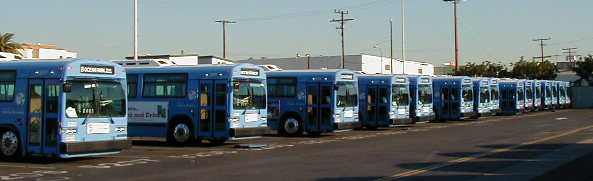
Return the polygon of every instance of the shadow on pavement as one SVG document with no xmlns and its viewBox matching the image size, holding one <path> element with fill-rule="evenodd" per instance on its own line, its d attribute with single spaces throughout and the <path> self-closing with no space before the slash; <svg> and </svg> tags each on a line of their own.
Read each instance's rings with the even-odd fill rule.
<svg viewBox="0 0 593 181">
<path fill-rule="evenodd" d="M 406 163 L 398 164 L 397 167 L 407 170 L 416 170 L 438 165 L 448 165 L 420 174 L 410 175 L 397 180 L 450 180 L 454 181 L 463 180 L 522 180 L 531 178 L 546 173 L 544 169 L 549 169 L 549 167 L 537 167 L 541 165 L 568 158 L 552 156 L 549 159 L 547 154 L 556 154 L 554 151 L 564 148 L 593 150 L 593 144 L 534 144 L 519 147 L 509 151 L 497 152 L 460 152 L 438 153 L 439 156 L 449 157 L 448 161 L 464 158 L 471 158 L 454 163 L 450 162 L 428 162 Z M 549 172 L 544 176 L 539 177 L 535 180 L 557 180 L 579 178 L 574 180 L 593 180 L 593 152 L 588 155 L 561 167 L 560 171 L 555 170 Z M 490 149 L 488 150 L 507 148 L 515 145 L 483 145 L 479 147 Z M 510 167 L 520 165 L 518 164 L 533 165 L 533 167 L 529 167 L 518 169 L 509 169 Z M 473 158 L 480 156 L 477 160 Z"/>
</svg>

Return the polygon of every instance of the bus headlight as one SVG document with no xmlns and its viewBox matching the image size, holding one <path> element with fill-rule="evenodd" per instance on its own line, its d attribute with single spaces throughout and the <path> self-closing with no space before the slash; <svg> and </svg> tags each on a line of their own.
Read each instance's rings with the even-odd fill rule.
<svg viewBox="0 0 593 181">
<path fill-rule="evenodd" d="M 118 133 L 126 133 L 127 131 L 127 127 L 117 127 L 116 129 L 115 127 L 115 131 Z"/>
<path fill-rule="evenodd" d="M 335 122 L 337 123 L 341 122 L 340 115 L 341 114 L 335 114 L 334 117 Z"/>
<path fill-rule="evenodd" d="M 231 120 L 231 127 L 235 128 L 240 126 L 240 118 L 238 117 L 232 117 Z"/>
<path fill-rule="evenodd" d="M 75 128 L 62 128 L 62 134 L 70 135 L 74 135 L 77 134 L 77 129 Z"/>
</svg>

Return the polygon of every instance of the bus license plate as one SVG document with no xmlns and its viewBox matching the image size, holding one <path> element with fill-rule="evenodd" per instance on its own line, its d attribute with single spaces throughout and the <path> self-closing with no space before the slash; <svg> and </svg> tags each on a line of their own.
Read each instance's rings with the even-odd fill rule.
<svg viewBox="0 0 593 181">
<path fill-rule="evenodd" d="M 255 122 L 259 120 L 259 114 L 246 114 L 245 117 L 245 122 Z"/>
<path fill-rule="evenodd" d="M 87 134 L 106 134 L 110 133 L 110 124 L 108 123 L 89 123 L 87 126 Z"/>
<path fill-rule="evenodd" d="M 353 116 L 353 111 L 344 111 L 344 117 L 347 118 L 352 118 Z"/>
</svg>

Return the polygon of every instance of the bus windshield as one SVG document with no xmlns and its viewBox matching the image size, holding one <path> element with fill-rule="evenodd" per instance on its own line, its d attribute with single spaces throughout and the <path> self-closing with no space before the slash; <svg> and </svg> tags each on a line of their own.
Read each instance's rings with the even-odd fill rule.
<svg viewBox="0 0 593 181">
<path fill-rule="evenodd" d="M 480 103 L 486 103 L 490 101 L 490 99 L 488 87 L 481 87 L 480 90 Z"/>
<path fill-rule="evenodd" d="M 494 101 L 497 101 L 499 97 L 499 91 L 497 86 L 495 85 L 493 86 L 491 86 L 491 97 L 492 95 L 491 99 Z"/>
<path fill-rule="evenodd" d="M 551 98 L 552 96 L 552 91 L 551 87 L 547 86 L 546 87 L 546 93 L 545 97 L 547 98 Z"/>
<path fill-rule="evenodd" d="M 233 81 L 233 109 L 266 109 L 266 89 L 264 85 L 261 81 L 249 80 L 251 81 Z"/>
<path fill-rule="evenodd" d="M 122 84 L 119 82 L 107 80 L 72 80 L 67 82 L 67 83 L 71 85 L 71 91 L 65 94 L 66 100 L 66 116 L 70 118 L 87 117 L 123 117 L 126 113 L 126 96 Z"/>
<path fill-rule="evenodd" d="M 472 102 L 473 98 L 473 91 L 471 86 L 469 85 L 463 85 L 463 90 L 462 94 L 463 96 L 463 101 L 466 102 Z"/>
<path fill-rule="evenodd" d="M 532 87 L 528 86 L 528 88 L 527 86 L 525 90 L 526 98 L 527 99 L 533 99 L 533 92 Z"/>
<path fill-rule="evenodd" d="M 341 83 L 337 83 L 337 91 L 336 98 L 337 96 L 337 101 L 336 103 L 337 107 L 352 107 L 357 106 L 358 101 L 357 100 L 357 88 L 353 82 L 339 82 Z"/>
<path fill-rule="evenodd" d="M 409 93 L 408 86 L 406 85 L 394 85 L 393 88 L 393 101 L 399 106 L 405 106 L 409 104 Z"/>
<path fill-rule="evenodd" d="M 522 87 L 518 87 L 517 90 L 518 95 L 518 99 L 519 101 L 523 101 L 525 99 L 525 95 L 524 88 Z"/>
<path fill-rule="evenodd" d="M 541 88 L 538 86 L 535 90 L 535 97 L 536 99 L 541 98 Z"/>
<path fill-rule="evenodd" d="M 433 91 L 431 85 L 425 84 L 421 85 L 419 85 L 419 95 L 418 100 L 420 103 L 421 104 L 432 104 L 432 97 Z"/>
</svg>

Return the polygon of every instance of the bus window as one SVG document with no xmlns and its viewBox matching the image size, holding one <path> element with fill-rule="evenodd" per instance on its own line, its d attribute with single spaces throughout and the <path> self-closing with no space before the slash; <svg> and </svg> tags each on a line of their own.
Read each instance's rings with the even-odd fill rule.
<svg viewBox="0 0 593 181">
<path fill-rule="evenodd" d="M 407 87 L 409 86 L 405 85 L 394 85 L 393 88 L 393 95 L 392 93 L 394 103 L 396 103 L 393 105 L 401 106 L 405 106 L 409 104 L 409 92 Z"/>
<path fill-rule="evenodd" d="M 296 84 L 297 82 L 295 78 L 270 78 L 267 80 L 268 84 L 268 93 L 270 97 L 295 97 L 296 95 L 297 86 Z"/>
<path fill-rule="evenodd" d="M 187 74 L 147 74 L 144 76 L 143 85 L 144 85 L 143 94 L 144 97 L 183 97 L 186 95 L 187 79 Z"/>
<path fill-rule="evenodd" d="M 498 101 L 499 99 L 499 91 L 497 86 L 492 86 L 491 88 L 491 92 L 492 98 L 490 98 L 494 101 Z"/>
<path fill-rule="evenodd" d="M 337 107 L 352 107 L 357 106 L 357 89 L 353 82 L 342 82 L 337 84 L 337 96 L 336 94 L 337 100 L 337 104 L 336 102 Z"/>
<path fill-rule="evenodd" d="M 488 87 L 481 87 L 480 90 L 480 103 L 486 103 L 490 101 Z"/>
<path fill-rule="evenodd" d="M 16 76 L 16 72 L 12 71 L 8 71 L 10 72 L 0 72 L 0 101 L 12 101 L 14 97 L 15 88 Z"/>
<path fill-rule="evenodd" d="M 522 88 L 518 88 L 517 92 L 518 90 L 518 99 L 519 101 L 523 101 L 525 98 L 524 89 Z"/>
<path fill-rule="evenodd" d="M 43 95 L 42 89 L 42 85 L 31 85 L 29 99 L 29 113 L 41 113 L 42 111 L 42 93 Z M 32 145 L 39 145 L 41 142 L 41 119 L 43 119 L 39 116 L 31 116 L 29 122 L 29 144 Z"/>
<path fill-rule="evenodd" d="M 113 81 L 97 81 L 77 80 L 68 82 L 72 84 L 72 91 L 66 94 L 66 107 L 67 113 L 72 111 L 67 110 L 75 110 L 74 114 L 70 113 L 66 115 L 71 118 L 82 117 L 121 117 L 125 116 L 126 110 L 124 91 L 121 83 Z"/>
<path fill-rule="evenodd" d="M 138 76 L 136 75 L 127 75 L 127 88 L 128 98 L 135 98 L 137 96 L 137 92 Z"/>
<path fill-rule="evenodd" d="M 528 99 L 532 99 L 533 97 L 533 92 L 532 87 L 526 87 L 525 92 L 527 100 Z"/>
<path fill-rule="evenodd" d="M 471 86 L 463 86 L 463 101 L 466 102 L 472 102 L 473 98 L 473 91 Z"/>
<path fill-rule="evenodd" d="M 419 99 L 420 104 L 432 104 L 432 97 L 433 91 L 431 85 L 423 84 L 424 85 L 419 85 L 419 96 L 420 94 L 418 101 Z"/>
<path fill-rule="evenodd" d="M 266 108 L 266 89 L 263 83 L 259 81 L 234 81 L 233 84 L 233 107 L 236 109 L 262 109 Z"/>
<path fill-rule="evenodd" d="M 56 113 L 58 112 L 59 102 L 58 97 L 59 99 L 59 94 L 61 91 L 61 86 L 59 85 L 49 85 L 47 88 L 47 95 L 46 100 L 47 112 L 52 113 Z"/>
</svg>

